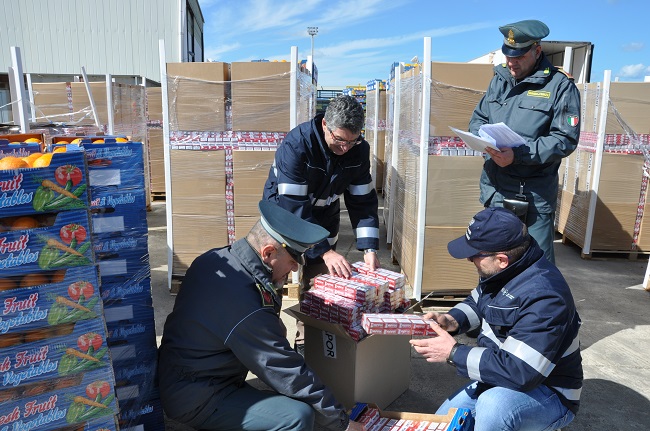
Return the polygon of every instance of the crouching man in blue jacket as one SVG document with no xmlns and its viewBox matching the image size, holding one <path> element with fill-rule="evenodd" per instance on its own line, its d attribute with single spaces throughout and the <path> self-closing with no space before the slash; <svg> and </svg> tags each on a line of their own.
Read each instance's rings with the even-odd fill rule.
<svg viewBox="0 0 650 431">
<path fill-rule="evenodd" d="M 572 421 L 578 411 L 583 375 L 578 333 L 581 322 L 568 285 L 558 269 L 543 256 L 543 251 L 529 234 L 525 225 L 509 210 L 494 206 L 475 214 L 463 236 L 450 242 L 447 249 L 453 258 L 470 260 L 476 266 L 479 276 L 479 284 L 464 301 L 443 314 L 429 313 L 425 316 L 433 320 L 431 325 L 439 336 L 432 338 L 410 340 L 415 350 L 430 362 L 447 362 L 456 368 L 458 374 L 474 381 L 450 397 L 438 408 L 438 414 L 446 414 L 451 407 L 470 409 L 475 417 L 475 431 L 509 430 L 553 430 L 564 427 Z M 450 333 L 462 333 L 481 327 L 476 347 L 458 344 Z"/>
</svg>

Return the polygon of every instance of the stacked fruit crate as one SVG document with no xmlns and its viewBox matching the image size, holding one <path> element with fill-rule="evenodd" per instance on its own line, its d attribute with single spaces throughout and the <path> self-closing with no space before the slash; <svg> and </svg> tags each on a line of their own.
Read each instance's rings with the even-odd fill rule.
<svg viewBox="0 0 650 431">
<path fill-rule="evenodd" d="M 6 429 L 27 429 L 40 431 L 69 428 L 117 430 L 116 416 L 118 409 L 114 388 L 115 382 L 107 341 L 107 333 L 102 304 L 100 300 L 98 266 L 95 259 L 90 220 L 87 166 L 84 150 L 78 147 L 65 152 L 41 154 L 42 144 L 10 144 L 5 140 L 0 146 L 0 206 L 2 210 L 0 237 L 0 300 L 4 306 L 0 323 L 0 382 L 0 424 Z"/>
<path fill-rule="evenodd" d="M 94 137 L 82 137 L 80 144 L 85 150 L 88 163 L 88 170 L 93 246 L 99 269 L 101 291 L 107 328 L 107 342 L 111 354 L 116 382 L 116 394 L 120 408 L 119 423 L 121 429 L 139 428 L 146 430 L 159 430 L 165 425 L 155 381 L 157 354 L 154 313 L 152 302 L 146 209 L 146 195 L 143 159 L 143 144 L 135 142 L 119 142 L 117 137 Z M 54 145 L 61 141 L 62 137 L 54 137 Z"/>
</svg>

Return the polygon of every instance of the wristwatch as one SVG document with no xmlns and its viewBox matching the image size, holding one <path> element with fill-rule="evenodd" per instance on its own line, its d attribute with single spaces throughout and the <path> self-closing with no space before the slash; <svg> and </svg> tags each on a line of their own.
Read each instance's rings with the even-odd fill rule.
<svg viewBox="0 0 650 431">
<path fill-rule="evenodd" d="M 447 359 L 447 363 L 453 366 L 457 366 L 456 365 L 453 360 L 454 354 L 455 354 L 457 349 L 461 344 L 461 343 L 456 342 L 454 346 L 452 348 L 449 354 Z"/>
<path fill-rule="evenodd" d="M 371 248 L 369 248 L 364 250 L 364 255 L 370 253 L 376 253 L 377 251 L 378 250 Z"/>
</svg>

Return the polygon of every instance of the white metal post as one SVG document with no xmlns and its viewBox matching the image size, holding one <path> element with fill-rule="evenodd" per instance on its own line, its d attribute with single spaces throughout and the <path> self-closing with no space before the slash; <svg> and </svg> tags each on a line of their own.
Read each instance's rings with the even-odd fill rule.
<svg viewBox="0 0 650 431">
<path fill-rule="evenodd" d="M 379 127 L 380 91 L 380 80 L 375 80 L 375 94 L 376 94 L 374 106 L 375 111 L 374 112 L 373 125 L 374 123 L 373 146 L 373 154 L 375 159 L 372 165 L 372 186 L 376 189 L 377 168 L 377 164 L 379 159 L 378 154 L 378 137 Z"/>
<path fill-rule="evenodd" d="M 570 74 L 572 74 L 573 59 L 573 48 L 569 46 L 568 45 L 565 49 L 564 53 L 563 70 Z"/>
<path fill-rule="evenodd" d="M 84 83 L 88 96 L 96 126 L 98 128 L 102 128 L 99 120 L 95 102 L 92 93 L 85 69 L 85 66 L 82 66 L 81 69 Z"/>
<path fill-rule="evenodd" d="M 291 46 L 291 66 L 290 89 L 290 129 L 296 128 L 297 124 L 297 111 L 298 71 L 298 50 L 297 46 Z"/>
<path fill-rule="evenodd" d="M 391 175 L 390 190 L 388 191 L 389 199 L 388 220 L 386 224 L 387 232 L 387 244 L 392 244 L 395 206 L 395 200 L 397 192 L 397 184 L 395 174 L 397 172 L 398 160 L 399 136 L 400 127 L 401 79 L 404 64 L 400 63 L 395 68 L 395 77 L 394 82 L 395 84 L 393 100 L 393 127 L 392 144 L 390 166 Z"/>
<path fill-rule="evenodd" d="M 599 188 L 599 180 L 603 156 L 607 117 L 609 102 L 609 92 L 611 80 L 611 70 L 605 70 L 602 89 L 602 93 L 600 109 L 600 114 L 598 126 L 595 158 L 593 172 L 592 186 L 590 190 L 590 198 L 585 236 L 585 242 L 583 248 L 583 254 L 591 254 L 591 242 L 597 201 Z"/>
<path fill-rule="evenodd" d="M 21 133 L 28 133 L 30 129 L 29 122 L 27 117 L 26 106 L 27 95 L 23 80 L 23 73 L 21 56 L 20 52 L 20 48 L 13 46 L 11 48 L 12 63 L 14 83 L 16 90 L 18 118 L 20 126 Z"/>
<path fill-rule="evenodd" d="M 165 180 L 166 206 L 167 245 L 167 268 L 168 272 L 167 277 L 169 290 L 171 291 L 173 260 L 173 235 L 172 212 L 172 189 L 171 170 L 170 147 L 169 113 L 168 104 L 168 89 L 166 67 L 166 58 L 164 40 L 160 38 L 159 43 L 159 50 L 161 81 L 162 111 L 163 127 L 164 174 Z"/>
<path fill-rule="evenodd" d="M 17 106 L 18 100 L 18 95 L 19 91 L 17 86 L 15 80 L 14 68 L 10 66 L 8 69 L 8 78 L 10 91 L 11 111 L 13 124 L 17 125 L 21 124 L 19 111 Z"/>
<path fill-rule="evenodd" d="M 291 63 L 290 90 L 290 130 L 297 126 L 298 98 L 298 50 L 297 46 L 292 46 L 290 59 Z M 296 284 L 300 283 L 302 271 L 302 267 L 299 267 L 298 271 L 292 271 L 291 278 L 292 283 Z"/>
<path fill-rule="evenodd" d="M 114 135 L 114 113 L 112 85 L 112 74 L 106 74 L 106 81 L 107 103 L 108 125 L 108 129 L 107 131 L 109 135 Z"/>
<path fill-rule="evenodd" d="M 31 74 L 29 72 L 27 75 L 26 73 L 27 83 L 27 88 L 30 105 L 29 107 L 30 115 L 30 119 L 31 123 L 36 121 L 36 116 L 34 98 L 34 97 Z"/>
<path fill-rule="evenodd" d="M 425 237 L 427 194 L 428 162 L 428 145 L 430 129 L 430 118 L 431 70 L 431 37 L 424 37 L 424 54 L 422 66 L 422 78 L 421 82 L 422 88 L 421 94 L 422 98 L 421 103 L 420 150 L 418 204 L 417 213 L 415 274 L 413 284 L 413 295 L 417 300 L 421 300 L 423 273 L 423 261 Z"/>
</svg>

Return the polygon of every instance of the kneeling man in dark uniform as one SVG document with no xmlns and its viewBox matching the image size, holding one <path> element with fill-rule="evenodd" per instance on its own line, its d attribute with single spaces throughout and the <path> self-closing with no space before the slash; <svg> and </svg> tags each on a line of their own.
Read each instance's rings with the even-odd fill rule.
<svg viewBox="0 0 650 431">
<path fill-rule="evenodd" d="M 329 232 L 321 227 L 306 221 L 270 202 L 259 202 L 261 218 L 246 236 L 227 247 L 210 250 L 195 259 L 187 271 L 172 311 L 166 320 L 159 355 L 158 373 L 161 399 L 166 416 L 200 430 L 312 430 L 315 423 L 337 430 L 364 430 L 363 425 L 350 421 L 344 408 L 305 363 L 304 358 L 291 348 L 280 315 L 282 298 L 281 289 L 290 273 L 304 263 L 304 252 L 327 237 Z M 249 370 L 273 390 L 264 391 L 253 388 L 245 381 Z"/>
</svg>

